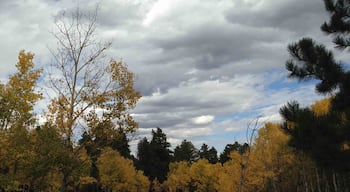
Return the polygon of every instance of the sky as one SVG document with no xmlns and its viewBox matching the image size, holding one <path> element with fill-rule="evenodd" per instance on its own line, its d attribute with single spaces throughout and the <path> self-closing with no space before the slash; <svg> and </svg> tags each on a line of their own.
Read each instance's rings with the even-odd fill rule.
<svg viewBox="0 0 350 192">
<path fill-rule="evenodd" d="M 92 11 L 99 5 L 96 35 L 103 41 L 112 41 L 113 43 L 107 53 L 110 57 L 123 60 L 135 75 L 135 89 L 143 95 L 135 109 L 131 112 L 139 124 L 139 129 L 130 136 L 130 145 L 134 151 L 139 138 L 149 137 L 152 129 L 159 127 L 167 134 L 168 140 L 174 148 L 185 139 L 192 141 L 199 148 L 202 142 L 215 147 L 220 153 L 226 144 L 236 141 L 246 142 L 246 131 L 249 124 L 259 118 L 259 124 L 270 121 L 277 122 L 281 120 L 278 112 L 280 107 L 292 100 L 296 100 L 305 106 L 325 96 L 315 94 L 314 82 L 300 82 L 287 78 L 288 73 L 285 69 L 285 62 L 289 59 L 287 45 L 304 37 L 310 37 L 332 48 L 331 38 L 320 31 L 321 24 L 328 20 L 322 0 L 161 0 L 84 0 L 79 1 L 65 0 L 14 0 L 10 1 L 0 0 L 0 61 L 0 81 L 5 82 L 14 71 L 19 51 L 23 49 L 35 53 L 35 63 L 38 68 L 46 69 L 52 57 L 48 48 L 54 48 L 56 44 L 51 32 L 54 32 L 54 19 L 60 12 L 74 10 L 78 4 L 83 11 Z M 350 58 L 344 53 L 336 52 L 336 58 L 343 61 Z M 47 105 L 48 100 L 43 100 L 37 105 L 42 106 Z"/>
</svg>

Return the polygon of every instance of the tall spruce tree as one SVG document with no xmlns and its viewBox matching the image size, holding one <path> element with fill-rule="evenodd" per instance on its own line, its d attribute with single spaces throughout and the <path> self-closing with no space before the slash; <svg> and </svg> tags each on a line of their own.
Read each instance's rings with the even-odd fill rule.
<svg viewBox="0 0 350 192">
<path fill-rule="evenodd" d="M 214 164 L 218 162 L 218 158 L 217 151 L 214 147 L 211 147 L 209 150 L 209 146 L 207 144 L 203 143 L 199 152 L 200 158 L 202 159 L 206 159 L 210 162 L 208 163 Z"/>
<path fill-rule="evenodd" d="M 199 152 L 195 147 L 191 141 L 183 140 L 181 144 L 177 146 L 174 150 L 174 160 L 177 161 L 186 161 L 190 163 L 192 163 L 198 160 L 199 158 Z"/>
<path fill-rule="evenodd" d="M 143 170 L 145 175 L 152 181 L 156 179 L 161 183 L 166 180 L 166 177 L 169 170 L 169 164 L 171 160 L 170 144 L 167 140 L 166 134 L 159 128 L 155 129 L 157 130 L 152 130 L 152 139 L 150 142 L 145 138 L 141 140 L 138 144 L 137 160 L 136 164 L 139 169 Z"/>
</svg>

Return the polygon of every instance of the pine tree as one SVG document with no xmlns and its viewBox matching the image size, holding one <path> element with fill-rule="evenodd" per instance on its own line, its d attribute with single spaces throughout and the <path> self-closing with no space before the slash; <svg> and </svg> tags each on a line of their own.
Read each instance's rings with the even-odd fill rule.
<svg viewBox="0 0 350 192">
<path fill-rule="evenodd" d="M 181 144 L 177 146 L 174 150 L 174 160 L 177 161 L 186 161 L 190 163 L 192 163 L 199 159 L 199 153 L 198 151 L 192 143 L 191 141 L 183 140 Z"/>
<path fill-rule="evenodd" d="M 309 108 L 303 108 L 299 106 L 298 102 L 292 101 L 280 109 L 281 114 L 285 120 L 283 127 L 285 131 L 291 135 L 291 139 L 290 144 L 296 148 L 312 156 L 318 163 L 321 167 L 340 172 L 346 172 L 350 170 L 350 151 L 344 147 L 350 142 L 350 71 L 346 70 L 341 62 L 335 60 L 332 51 L 328 50 L 324 45 L 320 44 L 309 38 L 304 38 L 299 41 L 288 46 L 291 59 L 286 62 L 286 67 L 289 72 L 289 77 L 304 80 L 314 79 L 319 81 L 316 85 L 316 91 L 321 94 L 328 95 L 332 95 L 329 112 L 321 114 L 315 113 Z M 350 45 L 350 39 L 349 0 L 324 0 L 325 6 L 330 15 L 330 20 L 322 25 L 321 30 L 327 34 L 331 34 L 336 48 L 343 50 L 347 50 Z"/>
<path fill-rule="evenodd" d="M 152 181 L 156 179 L 161 183 L 166 180 L 167 174 L 169 170 L 169 165 L 171 158 L 170 143 L 167 142 L 167 138 L 165 133 L 159 128 L 155 129 L 157 130 L 152 130 L 152 139 L 150 142 L 145 138 L 141 140 L 138 144 L 137 161 L 137 167 L 142 170 L 143 170 L 145 175 Z"/>
<path fill-rule="evenodd" d="M 218 161 L 217 150 L 213 147 L 212 146 L 209 150 L 209 146 L 207 144 L 203 143 L 199 152 L 200 158 L 202 159 L 206 159 L 212 164 L 216 164 Z"/>
</svg>

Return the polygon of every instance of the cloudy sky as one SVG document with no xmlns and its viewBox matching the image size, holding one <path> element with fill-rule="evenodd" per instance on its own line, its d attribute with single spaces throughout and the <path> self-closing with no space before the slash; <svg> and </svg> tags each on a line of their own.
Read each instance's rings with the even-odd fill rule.
<svg viewBox="0 0 350 192">
<path fill-rule="evenodd" d="M 245 131 L 249 122 L 259 117 L 260 122 L 280 120 L 278 109 L 289 100 L 296 100 L 306 105 L 322 97 L 314 93 L 314 83 L 300 83 L 286 78 L 287 74 L 283 64 L 289 58 L 286 48 L 288 44 L 306 36 L 331 46 L 330 38 L 320 32 L 320 26 L 328 17 L 321 0 L 164 0 L 83 0 L 79 2 L 70 0 L 14 0 L 10 1 L 0 0 L 0 60 L 0 81 L 5 82 L 9 75 L 15 71 L 18 52 L 23 49 L 36 53 L 35 64 L 43 69 L 49 64 L 51 56 L 47 47 L 55 47 L 55 40 L 51 34 L 54 29 L 53 23 L 56 15 L 64 10 L 72 10 L 79 4 L 83 10 L 92 10 L 99 2 L 98 25 L 97 36 L 104 41 L 114 41 L 108 53 L 111 57 L 123 60 L 136 75 L 136 88 L 143 96 L 133 113 L 140 126 L 131 143 L 134 146 L 138 138 L 149 135 L 152 128 L 159 127 L 166 133 L 171 144 L 175 146 L 185 139 L 191 140 L 198 147 L 204 142 L 211 146 L 215 146 L 220 153 L 224 146 L 237 140 L 241 142 L 245 141 Z M 348 59 L 344 53 L 337 53 L 339 59 Z"/>
</svg>

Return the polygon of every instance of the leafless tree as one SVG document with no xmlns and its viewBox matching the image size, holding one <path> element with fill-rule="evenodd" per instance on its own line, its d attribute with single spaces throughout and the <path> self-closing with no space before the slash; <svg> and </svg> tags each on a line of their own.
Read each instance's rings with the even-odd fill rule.
<svg viewBox="0 0 350 192">
<path fill-rule="evenodd" d="M 248 145 L 248 147 L 245 151 L 241 151 L 240 154 L 240 163 L 241 169 L 240 182 L 238 188 L 238 192 L 242 192 L 243 191 L 243 187 L 246 179 L 246 174 L 249 164 L 251 152 L 251 147 L 254 141 L 256 134 L 257 131 L 260 126 L 259 118 L 256 118 L 256 119 L 248 123 L 246 130 L 246 141 Z"/>
<path fill-rule="evenodd" d="M 137 124 L 128 112 L 130 109 L 134 108 L 141 95 L 133 89 L 134 78 L 133 73 L 129 72 L 125 64 L 121 62 L 113 60 L 107 61 L 105 52 L 111 47 L 111 42 L 103 42 L 98 39 L 96 34 L 97 24 L 97 16 L 98 8 L 92 13 L 85 14 L 78 7 L 74 12 L 70 13 L 62 12 L 55 20 L 56 31 L 52 32 L 57 41 L 57 47 L 51 50 L 53 60 L 50 67 L 49 76 L 50 86 L 55 93 L 55 95 L 52 99 L 47 117 L 49 121 L 55 125 L 65 140 L 65 144 L 70 151 L 73 158 L 77 157 L 77 150 L 75 146 L 76 133 L 80 127 L 86 129 L 93 127 L 102 122 L 108 122 L 109 127 L 115 124 L 117 128 L 122 128 L 129 132 L 131 132 L 137 128 Z M 68 182 L 68 178 L 74 168 L 67 169 L 67 165 L 63 173 L 63 178 L 61 191 L 65 191 L 65 187 Z"/>
</svg>

